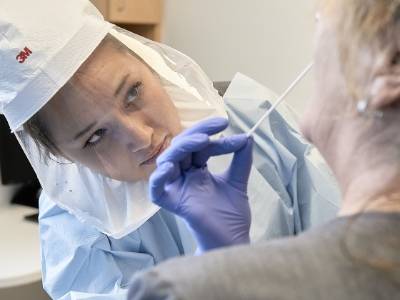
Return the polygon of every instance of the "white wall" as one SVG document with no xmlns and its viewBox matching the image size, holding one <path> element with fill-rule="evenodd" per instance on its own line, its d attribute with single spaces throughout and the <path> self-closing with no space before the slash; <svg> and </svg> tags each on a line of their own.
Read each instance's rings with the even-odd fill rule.
<svg viewBox="0 0 400 300">
<path fill-rule="evenodd" d="M 312 58 L 312 42 L 314 19 L 314 0 L 177 0 L 165 0 L 165 15 L 164 42 L 176 48 L 194 58 L 204 69 L 213 80 L 230 80 L 237 70 L 256 79 L 280 94 Z M 295 91 L 290 101 L 297 109 L 301 111 L 306 100 L 310 97 L 312 88 L 312 75 Z"/>
</svg>

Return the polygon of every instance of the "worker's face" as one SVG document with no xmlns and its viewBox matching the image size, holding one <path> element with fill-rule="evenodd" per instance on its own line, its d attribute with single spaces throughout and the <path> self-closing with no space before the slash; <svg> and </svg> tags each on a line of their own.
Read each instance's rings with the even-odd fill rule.
<svg viewBox="0 0 400 300">
<path fill-rule="evenodd" d="M 40 118 L 49 132 L 51 138 L 63 156 L 72 161 L 80 163 L 98 172 L 115 179 L 125 181 L 135 181 L 147 179 L 150 173 L 154 170 L 156 157 L 169 145 L 171 138 L 181 131 L 180 121 L 176 110 L 170 98 L 163 88 L 159 79 L 144 63 L 132 54 L 117 48 L 109 42 L 101 44 L 74 76 L 40 112 Z"/>
</svg>

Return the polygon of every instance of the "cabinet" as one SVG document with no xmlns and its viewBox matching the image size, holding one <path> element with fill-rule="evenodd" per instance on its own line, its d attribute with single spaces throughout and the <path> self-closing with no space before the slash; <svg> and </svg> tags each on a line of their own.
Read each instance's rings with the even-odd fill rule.
<svg viewBox="0 0 400 300">
<path fill-rule="evenodd" d="M 163 0 L 91 0 L 96 7 L 101 11 L 105 18 L 107 20 L 123 28 L 156 41 L 160 41 L 161 37 L 163 4 Z"/>
</svg>

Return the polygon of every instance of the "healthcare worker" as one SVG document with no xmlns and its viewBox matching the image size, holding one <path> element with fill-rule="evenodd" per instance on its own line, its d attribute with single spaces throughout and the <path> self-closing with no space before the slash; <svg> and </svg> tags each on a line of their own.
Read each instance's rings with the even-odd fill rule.
<svg viewBox="0 0 400 300">
<path fill-rule="evenodd" d="M 53 299 L 125 299 L 129 283 L 136 272 L 152 266 L 168 258 L 205 250 L 219 245 L 219 239 L 204 241 L 198 233 L 201 229 L 190 223 L 188 231 L 184 223 L 148 200 L 148 177 L 155 168 L 155 160 L 170 144 L 172 138 L 198 121 L 214 116 L 227 117 L 226 108 L 204 73 L 191 59 L 175 50 L 124 31 L 105 21 L 89 1 L 44 0 L 19 2 L 8 0 L 0 0 L 0 99 L 1 109 L 32 165 L 43 188 L 40 200 L 40 229 L 43 281 L 44 287 Z M 310 225 L 310 205 L 302 200 L 305 194 L 320 195 L 318 188 L 311 188 L 301 193 L 296 190 L 297 178 L 307 174 L 312 161 L 307 158 L 308 147 L 278 113 L 275 121 L 268 130 L 273 130 L 276 135 L 269 144 L 257 144 L 258 154 L 263 160 L 255 159 L 256 168 L 251 168 L 248 199 L 252 216 L 250 233 L 225 241 L 225 245 L 244 243 L 297 233 Z M 243 103 L 226 99 L 227 107 L 233 122 L 228 131 L 241 132 L 251 118 L 258 118 L 268 101 L 253 102 L 254 116 L 239 117 Z M 241 142 L 227 137 L 225 152 L 235 151 L 242 146 Z M 216 170 L 226 166 L 225 159 L 209 162 Z M 299 159 L 303 168 L 296 169 L 296 164 Z"/>
<path fill-rule="evenodd" d="M 318 25 L 315 61 L 316 83 L 316 97 L 308 108 L 302 122 L 302 130 L 306 137 L 316 145 L 336 175 L 342 191 L 343 200 L 338 217 L 327 224 L 307 231 L 297 236 L 247 246 L 233 247 L 207 253 L 200 257 L 191 257 L 171 260 L 138 276 L 132 286 L 129 299 L 283 299 L 311 299 L 386 300 L 399 299 L 400 293 L 400 87 L 400 18 L 400 1 L 384 0 L 322 0 L 321 5 L 321 20 Z M 208 171 L 207 160 L 223 151 L 229 145 L 209 137 L 228 125 L 224 119 L 217 118 L 200 123 L 176 137 L 171 146 L 157 160 L 157 169 L 150 178 L 151 193 L 153 201 L 182 217 L 195 229 L 206 250 L 229 244 L 232 238 L 246 236 L 249 224 L 247 190 L 249 169 L 252 162 L 252 138 L 242 135 L 231 137 L 230 142 L 242 146 L 235 152 L 230 166 L 225 172 L 218 174 Z M 217 215 L 220 222 L 207 222 L 208 218 L 213 221 Z M 176 189 L 181 191 L 179 198 L 174 197 Z M 199 219 L 203 219 L 203 229 L 198 226 Z"/>
</svg>

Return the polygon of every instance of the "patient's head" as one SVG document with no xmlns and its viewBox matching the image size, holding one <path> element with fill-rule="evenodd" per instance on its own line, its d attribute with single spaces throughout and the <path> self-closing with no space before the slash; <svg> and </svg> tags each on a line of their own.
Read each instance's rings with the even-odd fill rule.
<svg viewBox="0 0 400 300">
<path fill-rule="evenodd" d="M 320 150 L 345 188 L 347 183 L 369 169 L 390 166 L 398 176 L 400 161 L 400 18 L 400 0 L 320 0 L 320 20 L 317 25 L 315 58 L 316 66 L 316 94 L 305 115 L 302 126 L 304 133 Z M 363 99 L 370 103 L 365 113 L 357 113 L 357 106 Z"/>
<path fill-rule="evenodd" d="M 155 157 L 168 145 L 171 138 L 180 132 L 181 128 L 177 112 L 171 100 L 162 85 L 159 77 L 140 59 L 114 38 L 108 35 L 69 81 L 23 128 L 47 151 L 56 156 L 61 156 L 73 162 L 78 162 L 98 172 L 117 180 L 132 181 L 146 179 L 154 168 Z"/>
</svg>

